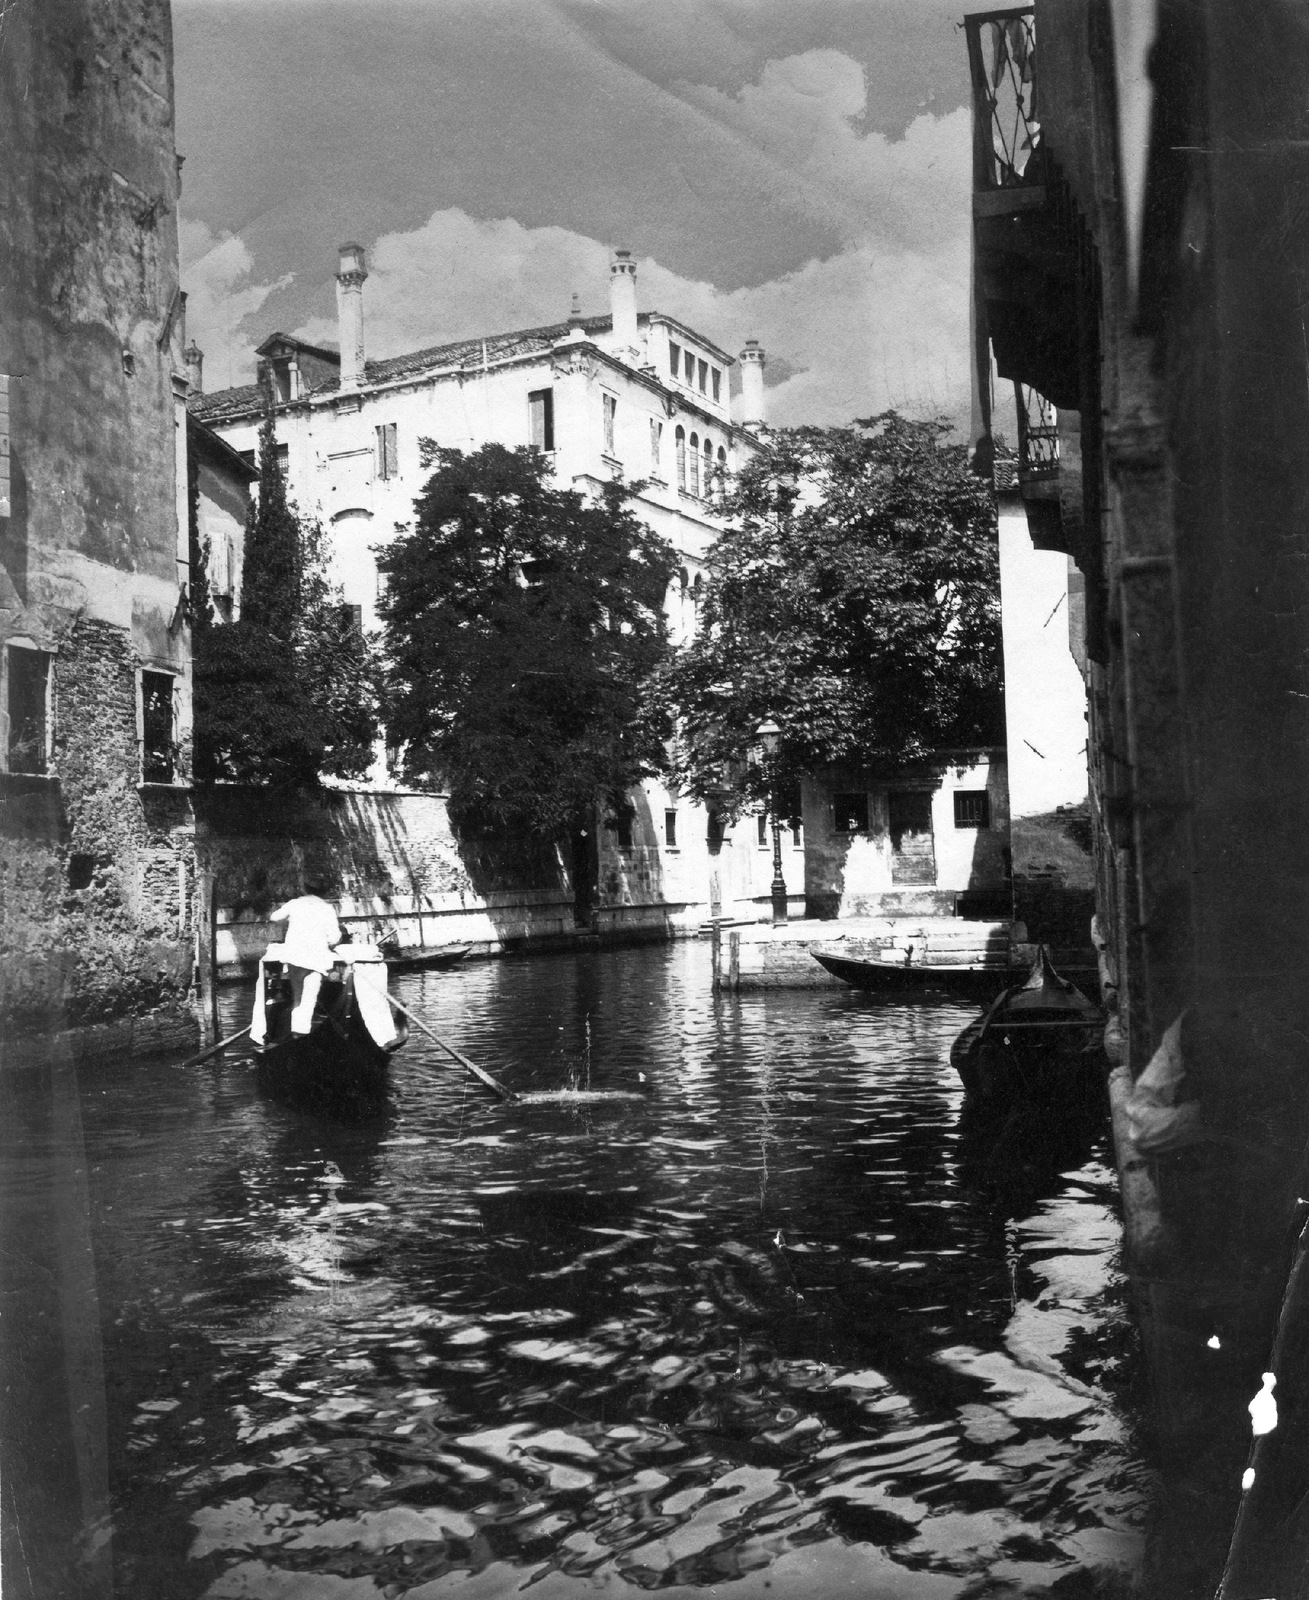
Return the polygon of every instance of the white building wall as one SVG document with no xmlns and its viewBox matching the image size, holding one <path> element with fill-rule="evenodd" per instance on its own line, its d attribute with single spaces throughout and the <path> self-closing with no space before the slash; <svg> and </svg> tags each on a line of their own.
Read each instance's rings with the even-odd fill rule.
<svg viewBox="0 0 1309 1600">
<path fill-rule="evenodd" d="M 1010 807 L 1013 818 L 1030 817 L 1085 802 L 1088 796 L 1086 694 L 1082 678 L 1069 649 L 1067 559 L 1062 552 L 1035 550 L 1030 539 L 1026 514 L 1017 493 L 999 496 L 999 540 Z"/>
</svg>

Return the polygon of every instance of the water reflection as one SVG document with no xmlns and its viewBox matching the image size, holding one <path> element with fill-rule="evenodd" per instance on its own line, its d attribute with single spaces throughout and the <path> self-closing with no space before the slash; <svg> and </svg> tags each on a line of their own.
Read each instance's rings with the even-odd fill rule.
<svg viewBox="0 0 1309 1600">
<path fill-rule="evenodd" d="M 1126 1592 L 1145 1483 L 1118 1396 L 1127 1337 L 1102 1128 L 1083 1128 L 1036 1159 L 1019 1129 L 1021 1183 L 1008 1188 L 983 1131 L 964 1125 L 947 1049 L 969 1012 L 949 1006 L 888 1007 L 838 992 L 715 999 L 703 945 L 483 965 L 402 980 L 400 998 L 515 1089 L 641 1088 L 634 1100 L 500 1106 L 417 1036 L 397 1060 L 386 1114 L 346 1124 L 268 1102 L 239 1062 L 182 1075 L 163 1062 L 83 1080 L 98 1276 L 106 1330 L 117 1587 L 135 1597 L 441 1596 L 575 1596 L 581 1588 L 690 1590 L 733 1581 L 733 1594 L 942 1596 Z"/>
</svg>

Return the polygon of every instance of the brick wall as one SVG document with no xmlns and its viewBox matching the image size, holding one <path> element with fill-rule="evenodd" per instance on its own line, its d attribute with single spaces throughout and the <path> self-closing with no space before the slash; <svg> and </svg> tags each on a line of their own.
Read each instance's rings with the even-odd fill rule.
<svg viewBox="0 0 1309 1600">
<path fill-rule="evenodd" d="M 189 797 L 185 790 L 137 785 L 135 657 L 127 630 L 85 618 L 64 635 L 54 666 L 54 752 L 52 777 L 0 776 L 0 1019 L 11 1029 L 74 1027 L 130 1015 L 165 1013 L 185 1020 L 193 960 L 194 855 Z"/>
</svg>

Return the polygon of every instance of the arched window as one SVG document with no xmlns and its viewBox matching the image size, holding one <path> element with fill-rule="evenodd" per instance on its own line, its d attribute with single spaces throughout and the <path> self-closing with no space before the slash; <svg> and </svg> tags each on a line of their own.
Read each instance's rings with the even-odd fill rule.
<svg viewBox="0 0 1309 1600">
<path fill-rule="evenodd" d="M 689 492 L 694 496 L 700 496 L 700 472 L 699 441 L 696 433 L 691 433 L 689 441 L 689 473 L 690 477 Z"/>
<path fill-rule="evenodd" d="M 675 433 L 677 483 L 679 489 L 685 491 L 687 487 L 686 440 L 684 429 L 679 425 Z"/>
<path fill-rule="evenodd" d="M 712 440 L 706 435 L 703 446 L 704 461 L 703 466 L 703 490 L 705 498 L 709 500 L 716 496 L 716 489 L 713 471 L 713 447 Z"/>
<path fill-rule="evenodd" d="M 727 460 L 725 448 L 720 446 L 717 452 L 717 464 L 716 495 L 717 500 L 722 503 L 725 497 L 727 470 Z"/>
</svg>

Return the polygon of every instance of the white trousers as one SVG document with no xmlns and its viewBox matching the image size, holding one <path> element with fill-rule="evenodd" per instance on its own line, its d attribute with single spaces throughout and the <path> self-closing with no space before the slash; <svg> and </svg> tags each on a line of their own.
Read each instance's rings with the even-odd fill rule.
<svg viewBox="0 0 1309 1600">
<path fill-rule="evenodd" d="M 311 1031 L 313 1015 L 323 976 L 320 972 L 288 963 L 287 968 L 292 986 L 291 1030 L 293 1035 L 306 1035 Z M 265 965 L 261 960 L 258 971 L 250 1038 L 256 1044 L 264 1042 L 266 993 Z"/>
</svg>

